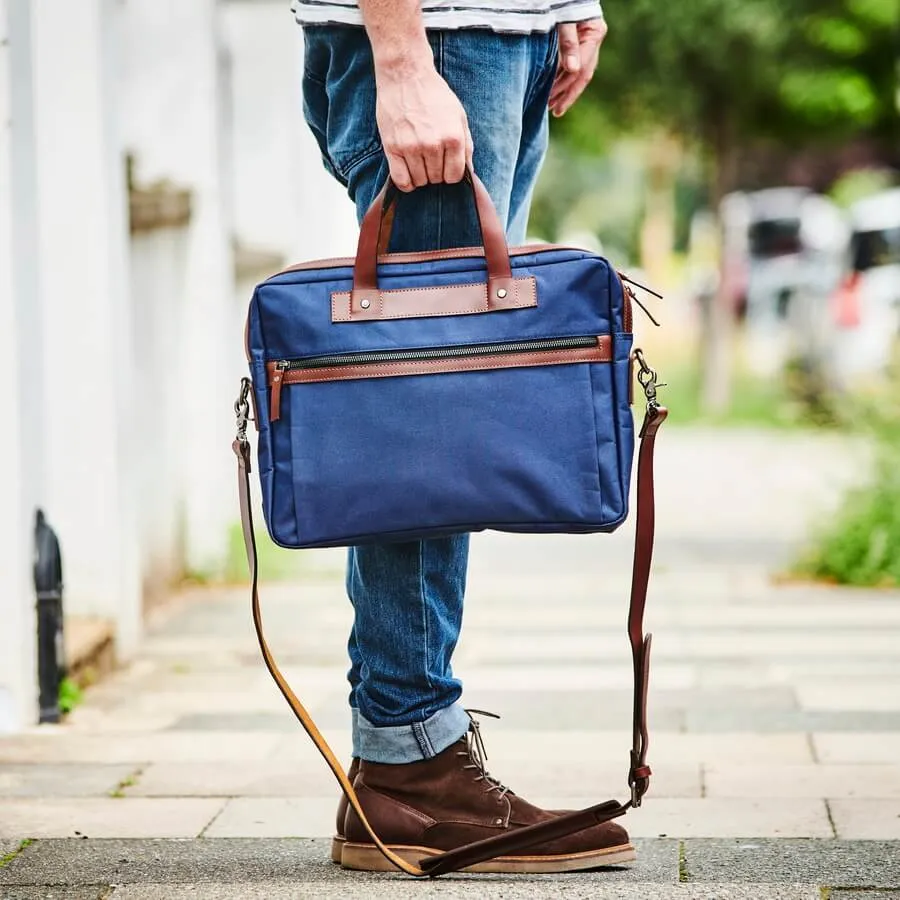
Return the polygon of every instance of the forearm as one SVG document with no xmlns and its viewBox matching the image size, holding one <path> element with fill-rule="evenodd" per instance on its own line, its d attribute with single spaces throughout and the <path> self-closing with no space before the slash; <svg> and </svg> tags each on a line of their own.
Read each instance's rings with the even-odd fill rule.
<svg viewBox="0 0 900 900">
<path fill-rule="evenodd" d="M 401 78 L 418 70 L 424 65 L 433 66 L 433 56 L 427 39 L 422 17 L 420 0 L 360 0 L 360 6 L 366 31 L 373 50 L 373 56 L 377 77 L 390 76 Z"/>
</svg>

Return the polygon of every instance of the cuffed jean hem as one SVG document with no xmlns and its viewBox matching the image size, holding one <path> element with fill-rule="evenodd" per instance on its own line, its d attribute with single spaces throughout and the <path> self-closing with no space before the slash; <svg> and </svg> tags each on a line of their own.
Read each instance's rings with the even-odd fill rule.
<svg viewBox="0 0 900 900">
<path fill-rule="evenodd" d="M 357 710 L 354 723 L 353 746 L 355 755 L 368 762 L 392 764 L 404 764 L 432 758 L 461 738 L 468 731 L 471 719 L 460 704 L 453 704 L 437 712 L 425 721 L 399 726 L 374 726 Z"/>
</svg>

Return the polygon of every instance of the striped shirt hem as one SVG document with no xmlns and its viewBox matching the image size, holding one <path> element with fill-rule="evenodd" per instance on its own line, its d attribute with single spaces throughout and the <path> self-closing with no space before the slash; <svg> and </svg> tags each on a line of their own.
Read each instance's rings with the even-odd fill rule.
<svg viewBox="0 0 900 900">
<path fill-rule="evenodd" d="M 519 33 L 546 32 L 563 22 L 575 22 L 602 17 L 602 9 L 598 0 L 551 0 L 547 2 L 530 4 L 527 9 L 515 6 L 515 0 L 463 0 L 439 5 L 431 0 L 423 0 L 423 20 L 426 28 L 452 30 L 456 29 L 481 28 L 499 32 Z M 339 0 L 293 0 L 292 8 L 296 21 L 302 25 L 363 25 L 362 15 L 356 3 Z"/>
</svg>

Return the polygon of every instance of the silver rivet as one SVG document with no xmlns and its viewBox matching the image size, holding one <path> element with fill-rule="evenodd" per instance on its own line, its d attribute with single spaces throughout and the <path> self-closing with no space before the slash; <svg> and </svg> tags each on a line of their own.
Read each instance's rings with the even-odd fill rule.
<svg viewBox="0 0 900 900">
<path fill-rule="evenodd" d="M 503 821 L 502 818 L 498 818 L 495 820 L 495 824 L 497 825 L 501 825 Z"/>
<path fill-rule="evenodd" d="M 369 309 L 371 304 L 369 299 L 363 299 L 360 304 L 363 309 Z"/>
<path fill-rule="evenodd" d="M 501 288 L 497 290 L 497 297 L 501 299 L 505 298 L 507 295 L 507 290 L 503 288 Z"/>
</svg>

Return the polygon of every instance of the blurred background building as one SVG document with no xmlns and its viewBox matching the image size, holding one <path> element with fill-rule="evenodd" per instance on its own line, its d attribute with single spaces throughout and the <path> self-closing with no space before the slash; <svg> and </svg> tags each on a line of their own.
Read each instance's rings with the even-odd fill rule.
<svg viewBox="0 0 900 900">
<path fill-rule="evenodd" d="M 5 0 L 0 7 L 0 360 L 4 407 L 0 460 L 6 496 L 0 538 L 0 732 L 32 723 L 36 717 L 35 602 L 31 568 L 35 509 L 42 508 L 62 541 L 69 651 L 78 653 L 78 634 L 108 633 L 119 659 L 127 659 L 140 637 L 145 615 L 171 584 L 185 576 L 208 577 L 221 570 L 234 517 L 231 404 L 243 366 L 243 317 L 253 284 L 291 260 L 354 251 L 355 221 L 350 203 L 325 175 L 301 114 L 302 37 L 283 0 L 89 0 L 65 11 L 45 0 Z"/>
<path fill-rule="evenodd" d="M 290 261 L 353 253 L 356 226 L 350 203 L 322 167 L 301 110 L 302 36 L 283 0 L 85 0 L 64 10 L 46 0 L 0 0 L 0 383 L 5 389 L 0 461 L 6 500 L 0 526 L 0 733 L 36 721 L 36 621 L 32 566 L 35 511 L 42 508 L 62 541 L 69 662 L 80 653 L 78 635 L 127 661 L 154 605 L 183 578 L 216 579 L 228 571 L 235 523 L 231 405 L 243 364 L 243 320 L 252 285 Z M 553 124 L 550 152 L 535 199 L 530 236 L 602 249 L 620 267 L 667 294 L 663 304 L 648 300 L 665 329 L 640 322 L 640 337 L 666 369 L 674 421 L 789 422 L 841 428 L 863 397 L 892 396 L 900 320 L 900 8 L 895 0 L 749 0 L 736 6 L 715 0 L 608 2 L 610 31 L 594 83 L 573 112 Z"/>
</svg>

